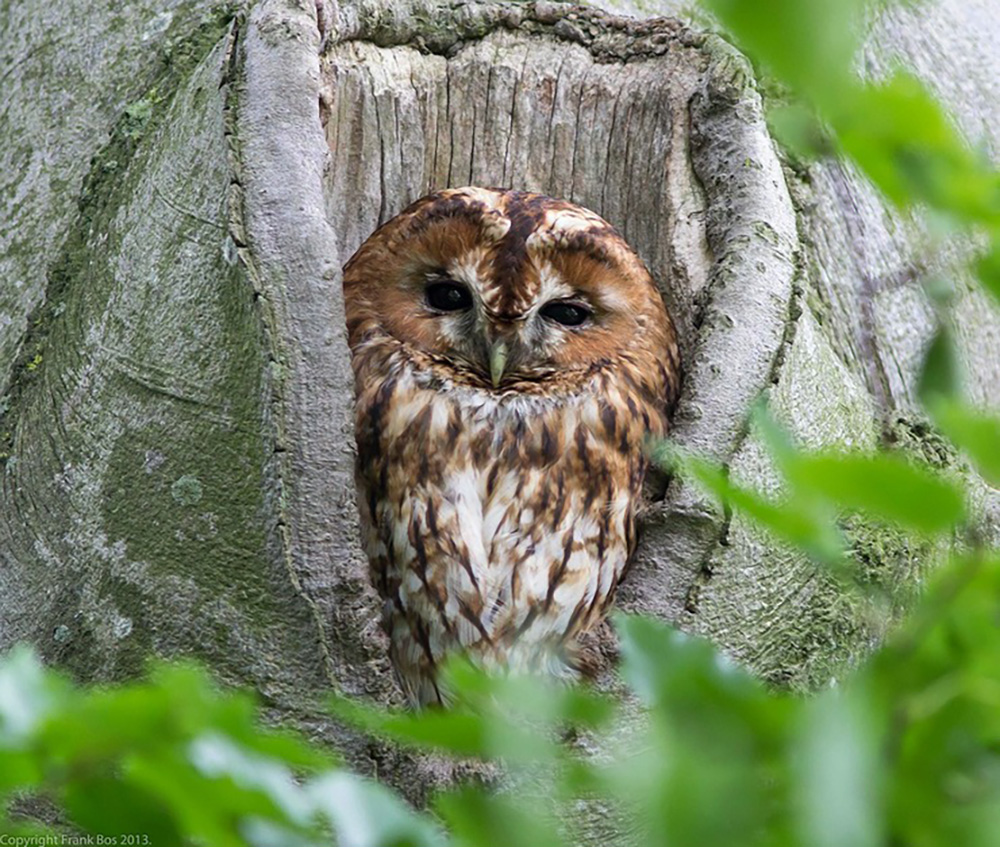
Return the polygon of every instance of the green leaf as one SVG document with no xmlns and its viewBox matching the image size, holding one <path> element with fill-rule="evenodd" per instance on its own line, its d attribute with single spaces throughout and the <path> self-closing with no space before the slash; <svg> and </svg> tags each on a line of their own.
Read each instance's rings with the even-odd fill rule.
<svg viewBox="0 0 1000 847">
<path fill-rule="evenodd" d="M 622 674 L 649 709 L 649 728 L 634 745 L 638 752 L 628 749 L 608 768 L 607 787 L 626 804 L 643 839 L 638 843 L 738 845 L 759 844 L 772 795 L 763 773 L 777 769 L 794 702 L 771 696 L 759 683 L 701 639 L 691 638 L 648 619 L 619 616 L 615 621 L 622 638 Z"/>
<path fill-rule="evenodd" d="M 5 656 L 0 663 L 0 747 L 11 747 L 26 743 L 39 726 L 58 707 L 60 697 L 70 697 L 68 688 L 53 674 L 46 671 L 34 651 L 25 647 L 17 647 Z"/>
<path fill-rule="evenodd" d="M 763 688 L 741 668 L 721 654 L 707 641 L 689 636 L 653 619 L 630 615 L 615 614 L 615 624 L 621 640 L 621 674 L 642 701 L 652 706 L 665 703 L 698 709 L 710 709 L 719 702 L 758 702 L 766 699 Z"/>
<path fill-rule="evenodd" d="M 246 818 L 257 815 L 263 809 L 273 816 L 275 809 L 258 793 L 244 790 L 227 780 L 211 780 L 198 774 L 186 757 L 171 749 L 158 756 L 135 757 L 127 761 L 127 781 L 167 810 L 174 824 L 187 840 L 211 844 L 215 847 L 245 847 L 239 824 Z"/>
<path fill-rule="evenodd" d="M 938 400 L 929 406 L 935 424 L 950 440 L 969 457 L 983 478 L 994 487 L 1000 488 L 1000 417 L 986 415 L 959 402 L 951 400 Z"/>
<path fill-rule="evenodd" d="M 475 788 L 466 788 L 438 796 L 434 808 L 448 824 L 456 847 L 546 847 L 559 847 L 566 843 L 539 804 L 531 796 L 507 797 L 497 794 L 488 794 Z"/>
<path fill-rule="evenodd" d="M 330 710 L 337 717 L 352 725 L 368 732 L 413 746 L 450 752 L 464 756 L 488 756 L 490 752 L 489 729 L 483 716 L 466 711 L 429 709 L 417 712 L 385 710 L 365 705 L 347 698 L 336 697 L 330 701 Z"/>
<path fill-rule="evenodd" d="M 311 768 L 328 767 L 336 760 L 330 754 L 311 747 L 293 733 L 261 728 L 253 699 L 242 692 L 221 692 L 204 670 L 187 663 L 171 665 L 157 663 L 152 666 L 149 681 L 88 692 L 73 709 L 65 709 L 44 728 L 44 739 L 51 749 L 67 759 L 82 758 L 108 758 L 161 747 L 174 743 L 184 745 L 208 730 L 220 731 L 250 750 L 295 767 Z"/>
<path fill-rule="evenodd" d="M 551 726 L 570 724 L 594 729 L 609 722 L 616 714 L 614 701 L 591 690 L 566 685 L 549 677 L 511 672 L 490 673 L 462 659 L 453 659 L 445 664 L 442 674 L 445 688 L 451 692 L 459 706 L 486 712 L 502 718 L 526 719 Z"/>
<path fill-rule="evenodd" d="M 845 545 L 828 512 L 821 504 L 809 499 L 774 503 L 749 490 L 733 484 L 717 467 L 697 459 L 686 459 L 684 467 L 705 488 L 720 498 L 724 504 L 740 511 L 779 538 L 804 551 L 818 561 L 833 565 L 842 564 Z"/>
<path fill-rule="evenodd" d="M 62 710 L 47 723 L 42 734 L 45 744 L 55 758 L 63 761 L 115 759 L 130 750 L 168 743 L 177 739 L 179 734 L 172 721 L 167 694 L 143 684 L 107 690 L 93 690 L 80 697 L 76 708 Z"/>
<path fill-rule="evenodd" d="M 847 696 L 842 691 L 828 691 L 806 703 L 798 731 L 794 786 L 798 808 L 797 823 L 802 843 L 818 847 L 875 847 L 884 843 L 883 834 L 882 773 L 878 735 L 871 724 L 874 711 L 872 703 Z"/>
<path fill-rule="evenodd" d="M 828 133 L 813 112 L 803 104 L 799 103 L 770 105 L 767 114 L 768 124 L 781 145 L 799 157 L 805 159 L 812 159 L 833 153 L 835 148 Z"/>
<path fill-rule="evenodd" d="M 227 778 L 240 788 L 266 796 L 286 820 L 301 826 L 307 825 L 312 815 L 312 806 L 296 783 L 290 770 L 282 763 L 249 751 L 217 731 L 211 730 L 194 739 L 188 747 L 188 757 L 199 773 L 210 778 Z"/>
<path fill-rule="evenodd" d="M 784 470 L 787 463 L 794 460 L 799 451 L 787 430 L 777 422 L 769 411 L 765 397 L 761 396 L 754 403 L 751 410 L 750 420 L 754 431 L 761 439 L 771 455 L 775 460 L 780 470 Z"/>
<path fill-rule="evenodd" d="M 977 260 L 975 267 L 976 275 L 985 288 L 997 302 L 1000 302 L 1000 237 L 995 236 L 990 250 Z"/>
<path fill-rule="evenodd" d="M 416 712 L 378 709 L 346 698 L 333 698 L 329 707 L 337 717 L 367 731 L 408 745 L 486 759 L 497 757 L 520 763 L 550 761 L 561 756 L 558 745 L 546 735 L 547 729 L 580 726 L 593 729 L 607 724 L 616 713 L 614 702 L 595 693 L 560 684 L 551 679 L 512 674 L 490 674 L 461 659 L 452 659 L 444 667 L 438 682 L 450 695 L 453 702 L 448 709 L 428 709 Z"/>
<path fill-rule="evenodd" d="M 884 82 L 864 86 L 854 78 L 851 65 L 864 24 L 860 21 L 864 2 L 831 3 L 825 0 L 706 0 L 706 4 L 736 37 L 741 46 L 811 104 L 832 127 L 840 147 L 892 201 L 903 207 L 922 202 L 969 222 L 1000 224 L 1000 178 L 986 159 L 970 150 L 938 102 L 917 77 L 900 71 Z M 815 150 L 817 134 L 806 110 L 796 106 L 781 110 L 772 121 L 784 140 L 799 152 Z M 986 273 L 984 277 L 999 281 L 993 291 L 1000 291 L 1000 274 Z"/>
<path fill-rule="evenodd" d="M 279 824 L 266 818 L 247 816 L 240 824 L 241 835 L 250 847 L 330 847 L 329 833 L 304 833 Z"/>
<path fill-rule="evenodd" d="M 855 52 L 860 28 L 859 14 L 864 4 L 859 0 L 847 0 L 837 3 L 819 0 L 706 0 L 705 4 L 737 38 L 740 44 L 754 57 L 768 66 L 780 79 L 821 103 L 834 100 L 843 89 L 852 57 Z"/>
<path fill-rule="evenodd" d="M 855 160 L 877 186 L 898 205 L 905 206 L 920 202 L 948 211 L 965 221 L 993 223 L 1000 221 L 1000 181 L 987 162 L 969 149 L 942 108 L 918 78 L 898 71 L 887 82 L 866 86 L 855 85 L 845 90 L 829 116 L 844 151 Z"/>
<path fill-rule="evenodd" d="M 897 456 L 886 454 L 867 455 L 826 453 L 800 456 L 788 469 L 790 479 L 796 489 L 819 494 L 845 508 L 861 510 L 879 518 L 928 533 L 948 531 L 964 520 L 965 512 L 962 492 L 955 484 L 933 473 L 924 466 L 912 464 Z"/>
<path fill-rule="evenodd" d="M 6 795 L 14 791 L 24 791 L 35 787 L 40 784 L 43 778 L 44 762 L 40 761 L 38 756 L 34 750 L 5 750 L 0 747 L 0 808 L 2 808 Z"/>
<path fill-rule="evenodd" d="M 925 355 L 917 390 L 922 403 L 928 407 L 939 399 L 954 396 L 960 391 L 961 381 L 961 368 L 951 335 L 945 326 L 941 326 L 936 333 Z"/>
<path fill-rule="evenodd" d="M 995 842 L 1000 780 L 996 750 L 1000 749 L 1000 586 L 1000 558 L 977 555 L 956 560 L 934 577 L 920 606 L 893 639 L 864 670 L 863 684 L 878 692 L 891 718 L 887 738 L 889 803 L 886 814 L 892 828 L 891 843 L 989 845 Z"/>
<path fill-rule="evenodd" d="M 147 837 L 151 844 L 180 844 L 183 839 L 168 809 L 149 793 L 121 778 L 105 773 L 90 775 L 82 773 L 67 784 L 63 796 L 64 806 L 75 824 L 90 834 L 106 836 L 121 833 L 137 833 Z"/>
<path fill-rule="evenodd" d="M 318 777 L 307 784 L 306 791 L 313 804 L 332 824 L 336 834 L 338 847 L 444 847 L 446 842 L 442 833 L 425 818 L 416 813 L 390 791 L 381 785 L 345 772 L 331 772 Z"/>
</svg>

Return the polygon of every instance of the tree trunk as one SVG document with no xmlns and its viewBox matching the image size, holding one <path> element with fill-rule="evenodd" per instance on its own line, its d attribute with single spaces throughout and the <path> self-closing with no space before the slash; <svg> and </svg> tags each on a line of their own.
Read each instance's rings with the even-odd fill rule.
<svg viewBox="0 0 1000 847">
<path fill-rule="evenodd" d="M 963 249 L 946 258 L 922 255 L 926 224 L 895 214 L 847 165 L 786 163 L 770 140 L 750 65 L 721 39 L 667 19 L 641 21 L 551 2 L 442 4 L 417 0 L 365 0 L 338 8 L 328 0 L 260 0 L 242 12 L 205 0 L 49 4 L 29 0 L 1 5 L 0 285 L 0 649 L 24 640 L 83 679 L 116 679 L 139 672 L 146 655 L 196 655 L 227 680 L 255 685 L 279 716 L 300 721 L 347 749 L 356 763 L 421 796 L 416 770 L 433 768 L 343 733 L 315 705 L 332 688 L 386 702 L 398 701 L 359 540 L 353 481 L 352 389 L 340 285 L 340 266 L 376 226 L 431 189 L 464 184 L 506 185 L 565 197 L 596 210 L 619 228 L 659 280 L 681 335 L 685 383 L 671 439 L 726 464 L 739 480 L 778 494 L 781 482 L 746 417 L 759 394 L 804 445 L 870 447 L 888 438 L 972 479 L 980 529 L 1000 537 L 1000 495 L 977 480 L 919 419 L 912 386 L 934 317 L 918 281 L 928 270 L 958 279 L 958 325 L 974 399 L 1000 406 L 1000 319 L 958 265 Z M 871 647 L 887 620 L 807 562 L 676 479 L 656 492 L 636 563 L 620 593 L 620 607 L 650 613 L 710 637 L 765 678 L 803 689 L 827 683 Z M 874 75 L 901 59 L 936 88 L 969 136 L 995 148 L 1000 117 L 1000 15 L 987 1 L 944 0 L 881 15 L 864 50 L 863 72 Z M 892 530 L 854 519 L 847 530 L 867 576 L 899 607 L 933 555 Z"/>
</svg>

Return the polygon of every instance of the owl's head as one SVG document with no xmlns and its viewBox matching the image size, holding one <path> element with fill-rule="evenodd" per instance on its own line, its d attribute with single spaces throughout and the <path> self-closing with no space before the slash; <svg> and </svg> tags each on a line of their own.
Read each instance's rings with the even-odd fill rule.
<svg viewBox="0 0 1000 847">
<path fill-rule="evenodd" d="M 387 335 L 447 372 L 452 380 L 494 391 L 577 386 L 596 369 L 629 357 L 632 362 L 652 365 L 670 361 L 677 355 L 674 331 L 657 288 L 641 260 L 610 225 L 594 213 L 576 205 L 540 195 L 506 190 L 469 187 L 442 191 L 419 200 L 375 232 L 344 267 L 344 282 L 351 350 Z"/>
</svg>

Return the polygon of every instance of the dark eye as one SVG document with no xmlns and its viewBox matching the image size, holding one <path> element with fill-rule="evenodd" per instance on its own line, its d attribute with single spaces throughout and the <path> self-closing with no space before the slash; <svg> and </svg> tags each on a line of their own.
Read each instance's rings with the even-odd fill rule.
<svg viewBox="0 0 1000 847">
<path fill-rule="evenodd" d="M 472 297 L 467 287 L 456 282 L 433 282 L 426 287 L 426 300 L 431 307 L 438 310 L 447 312 L 469 309 L 472 305 Z"/>
<path fill-rule="evenodd" d="M 565 326 L 578 326 L 585 322 L 591 315 L 591 310 L 581 305 L 565 302 L 551 302 L 543 307 L 540 312 L 543 317 Z"/>
</svg>

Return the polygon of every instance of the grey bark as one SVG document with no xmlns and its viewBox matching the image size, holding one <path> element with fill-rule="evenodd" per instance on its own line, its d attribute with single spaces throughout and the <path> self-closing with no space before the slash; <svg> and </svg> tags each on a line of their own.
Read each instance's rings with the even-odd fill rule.
<svg viewBox="0 0 1000 847">
<path fill-rule="evenodd" d="M 352 390 L 340 291 L 340 267 L 372 229 L 432 188 L 473 183 L 509 185 L 575 199 L 614 222 L 647 261 L 679 325 L 686 375 L 672 439 L 726 464 L 739 480 L 779 495 L 781 482 L 746 417 L 760 393 L 804 445 L 871 447 L 888 436 L 971 480 L 981 530 L 996 534 L 999 499 L 924 427 L 914 401 L 914 376 L 934 320 L 919 281 L 929 268 L 958 280 L 957 322 L 974 399 L 1000 406 L 1000 319 L 960 268 L 963 247 L 926 256 L 927 222 L 895 214 L 849 167 L 831 161 L 790 168 L 769 137 L 750 65 L 720 38 L 668 19 L 644 21 L 549 2 L 444 4 L 419 0 L 363 0 L 354 4 L 261 0 L 240 11 L 212 2 L 135 3 L 123 14 L 110 2 L 72 8 L 32 2 L 0 4 L 0 182 L 0 649 L 24 640 L 83 679 L 116 679 L 138 673 L 147 654 L 199 656 L 227 680 L 252 684 L 276 711 L 347 749 L 356 765 L 404 787 L 416 799 L 439 768 L 355 738 L 325 718 L 317 703 L 329 689 L 397 703 L 359 538 L 353 488 Z M 862 656 L 881 635 L 887 617 L 737 517 L 730 519 L 695 489 L 672 479 L 649 512 L 638 561 L 621 592 L 620 605 L 707 635 L 762 676 L 800 689 L 825 684 Z M 1000 16 L 987 2 L 946 1 L 885 14 L 874 25 L 861 70 L 876 75 L 900 59 L 936 86 L 971 139 L 997 146 Z M 935 556 L 885 528 L 855 520 L 849 527 L 859 558 L 896 608 Z"/>
</svg>

